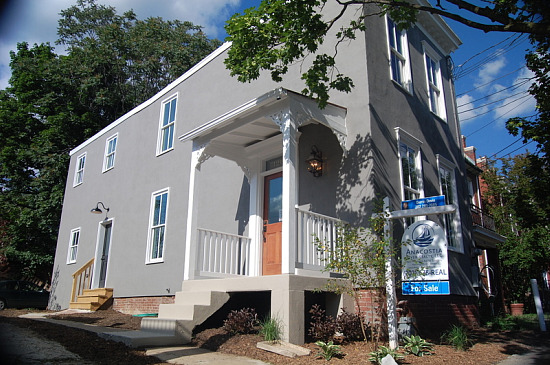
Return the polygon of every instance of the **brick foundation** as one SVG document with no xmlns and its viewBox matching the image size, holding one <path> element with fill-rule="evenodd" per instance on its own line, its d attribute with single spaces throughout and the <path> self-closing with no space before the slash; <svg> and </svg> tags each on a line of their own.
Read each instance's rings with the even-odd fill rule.
<svg viewBox="0 0 550 365">
<path fill-rule="evenodd" d="M 417 330 L 422 337 L 438 337 L 441 333 L 449 328 L 451 324 L 459 324 L 469 328 L 475 328 L 479 326 L 479 309 L 477 305 L 477 298 L 470 296 L 448 295 L 404 296 L 398 295 L 398 301 L 406 300 L 408 312 L 405 316 L 415 317 Z M 361 290 L 359 299 L 358 300 L 360 309 L 365 315 L 368 322 L 374 323 L 381 322 L 384 329 L 387 320 L 386 313 L 386 307 L 385 290 L 381 289 L 374 289 L 372 290 Z M 398 319 L 400 314 L 398 311 Z"/>
<path fill-rule="evenodd" d="M 136 297 L 114 298 L 113 307 L 114 310 L 127 314 L 135 314 L 158 313 L 160 304 L 170 304 L 174 303 L 175 297 L 173 296 L 156 296 L 154 297 Z"/>
</svg>

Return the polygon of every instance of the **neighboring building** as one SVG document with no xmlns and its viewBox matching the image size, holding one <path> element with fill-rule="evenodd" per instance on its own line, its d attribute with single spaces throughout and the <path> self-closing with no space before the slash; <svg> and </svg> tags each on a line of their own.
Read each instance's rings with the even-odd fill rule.
<svg viewBox="0 0 550 365">
<path fill-rule="evenodd" d="M 488 317 L 501 313 L 505 313 L 507 309 L 504 302 L 500 263 L 498 249 L 498 244 L 504 242 L 506 238 L 496 232 L 495 222 L 493 218 L 484 208 L 484 198 L 487 198 L 487 191 L 484 180 L 482 179 L 481 174 L 488 166 L 485 157 L 477 158 L 475 147 L 466 145 L 466 137 L 462 138 L 467 168 L 467 179 L 473 227 L 472 231 L 474 244 L 477 249 L 478 270 L 479 280 L 477 284 L 480 301 L 480 309 L 482 314 Z"/>
<path fill-rule="evenodd" d="M 238 83 L 225 68 L 223 61 L 230 44 L 225 44 L 148 101 L 118 119 L 72 151 L 54 268 L 50 307 L 55 310 L 69 307 L 74 273 L 82 267 L 82 275 L 76 275 L 75 297 L 82 286 L 113 288 L 114 309 L 132 313 L 158 312 L 160 318 L 177 318 L 185 300 L 209 291 L 231 293 L 218 296 L 219 305 L 247 297 L 244 307 L 263 304 L 284 323 L 284 338 L 297 344 L 304 340 L 307 312 L 311 303 L 321 297 L 328 309 L 343 304 L 329 295 L 320 296 L 312 291 L 323 287 L 327 279 L 315 246 L 314 234 L 330 236 L 339 220 L 358 226 L 367 226 L 379 197 L 389 197 L 393 209 L 399 209 L 402 200 L 446 194 L 447 203 L 457 205 L 457 212 L 438 221 L 447 231 L 451 296 L 408 297 L 421 329 L 459 320 L 470 325 L 476 324 L 476 292 L 472 275 L 474 247 L 465 164 L 462 150 L 449 55 L 460 45 L 460 40 L 440 17 L 420 13 L 417 25 L 406 31 L 399 31 L 388 17 L 366 17 L 367 31 L 349 46 L 341 43 L 338 54 L 339 70 L 354 79 L 355 87 L 350 94 L 331 93 L 331 104 L 322 110 L 311 100 L 296 92 L 304 89 L 297 64 L 280 85 L 265 77 L 248 84 Z M 306 163 L 313 151 L 322 154 L 322 174 L 309 172 Z M 394 223 L 394 237 L 400 239 L 404 222 Z M 89 213 L 95 206 L 107 213 L 104 218 Z M 326 4 L 325 12 L 335 11 L 337 5 Z M 331 53 L 334 45 L 326 43 L 323 48 Z"/>
</svg>

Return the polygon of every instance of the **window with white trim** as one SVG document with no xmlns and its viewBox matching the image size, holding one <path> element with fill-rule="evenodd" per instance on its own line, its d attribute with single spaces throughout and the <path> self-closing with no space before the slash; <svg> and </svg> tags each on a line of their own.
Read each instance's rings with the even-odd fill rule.
<svg viewBox="0 0 550 365">
<path fill-rule="evenodd" d="M 147 255 L 147 263 L 162 262 L 164 256 L 165 240 L 167 217 L 168 205 L 169 189 L 165 189 L 158 192 L 153 193 L 151 204 L 150 224 Z"/>
<path fill-rule="evenodd" d="M 455 173 L 455 167 L 451 162 L 438 155 L 437 158 L 440 189 L 440 193 L 445 196 L 445 204 L 456 205 L 457 211 L 449 214 L 444 214 L 442 218 L 448 244 L 448 248 L 459 252 L 463 252 L 462 245 L 462 240 L 459 208 L 457 196 Z"/>
<path fill-rule="evenodd" d="M 399 166 L 400 170 L 401 186 L 401 200 L 412 200 L 422 198 L 424 197 L 422 172 L 421 155 L 420 148 L 421 142 L 402 129 L 398 127 L 395 129 L 397 134 Z M 407 219 L 406 224 L 412 224 L 415 219 Z"/>
<path fill-rule="evenodd" d="M 118 133 L 108 138 L 106 142 L 105 153 L 103 169 L 103 173 L 104 172 L 113 168 L 115 164 L 115 157 L 118 138 Z"/>
<path fill-rule="evenodd" d="M 76 229 L 71 230 L 69 245 L 68 251 L 67 262 L 68 264 L 75 263 L 77 259 L 77 255 L 78 247 L 80 236 L 80 228 L 76 228 Z"/>
<path fill-rule="evenodd" d="M 78 157 L 75 172 L 73 186 L 76 186 L 82 184 L 85 166 L 86 157 L 86 153 L 84 153 Z"/>
<path fill-rule="evenodd" d="M 412 93 L 412 76 L 411 71 L 407 35 L 405 30 L 400 30 L 396 23 L 388 17 L 386 17 L 387 23 L 387 29 L 389 52 L 391 76 L 392 80 L 399 84 L 410 93 Z"/>
<path fill-rule="evenodd" d="M 423 42 L 425 66 L 426 66 L 426 78 L 430 110 L 442 119 L 446 121 L 446 112 L 443 88 L 440 65 L 441 58 L 437 54 L 426 42 Z"/>
<path fill-rule="evenodd" d="M 157 155 L 161 154 L 170 150 L 173 149 L 174 135 L 176 118 L 177 100 L 177 94 L 168 100 L 163 102 L 161 112 L 161 118 L 159 128 L 159 132 L 157 150 Z"/>
</svg>

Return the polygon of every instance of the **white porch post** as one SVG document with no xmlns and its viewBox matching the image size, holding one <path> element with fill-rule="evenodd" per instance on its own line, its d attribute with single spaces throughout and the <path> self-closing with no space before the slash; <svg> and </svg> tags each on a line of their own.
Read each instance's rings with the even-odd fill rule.
<svg viewBox="0 0 550 365">
<path fill-rule="evenodd" d="M 195 198 L 197 189 L 196 178 L 196 174 L 200 167 L 201 163 L 206 159 L 211 156 L 204 154 L 205 146 L 197 146 L 193 141 L 193 150 L 191 160 L 189 179 L 189 195 L 188 202 L 187 225 L 187 229 L 185 243 L 185 263 L 184 280 L 191 280 L 195 278 L 197 255 L 197 203 Z"/>
<path fill-rule="evenodd" d="M 250 271 L 249 276 L 260 276 L 260 264 L 262 259 L 261 254 L 261 230 L 263 226 L 262 223 L 260 204 L 259 174 L 255 172 L 251 174 L 249 181 L 250 190 L 249 217 L 249 234 L 252 239 L 252 244 L 250 252 Z"/>
<path fill-rule="evenodd" d="M 295 270 L 296 254 L 296 223 L 297 219 L 296 215 L 297 195 L 297 175 L 296 171 L 298 150 L 296 136 L 296 123 L 292 120 L 289 108 L 272 117 L 274 121 L 278 124 L 282 132 L 283 140 L 283 167 L 282 208 L 282 274 L 294 274 Z"/>
</svg>

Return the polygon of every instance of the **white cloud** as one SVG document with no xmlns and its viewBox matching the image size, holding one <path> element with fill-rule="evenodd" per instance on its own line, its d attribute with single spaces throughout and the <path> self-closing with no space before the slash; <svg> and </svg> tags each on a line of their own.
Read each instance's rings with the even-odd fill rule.
<svg viewBox="0 0 550 365">
<path fill-rule="evenodd" d="M 61 11 L 76 4 L 76 0 L 11 0 L 0 15 L 0 89 L 7 88 L 10 75 L 9 61 L 10 63 L 9 50 L 15 50 L 18 42 L 27 41 L 30 45 L 50 42 L 53 46 L 57 36 L 57 26 Z M 97 0 L 97 3 L 112 6 L 121 14 L 126 11 L 133 9 L 139 19 L 144 19 L 150 17 L 161 17 L 166 20 L 175 20 L 190 21 L 197 25 L 203 26 L 205 32 L 209 37 L 220 38 L 225 37 L 224 26 L 226 20 L 237 11 L 241 11 L 243 7 L 256 6 L 259 0 L 163 0 L 152 1 L 148 0 Z M 56 47 L 56 52 L 60 52 Z"/>
<path fill-rule="evenodd" d="M 495 118 L 502 118 L 506 120 L 513 117 L 520 116 L 530 115 L 534 113 L 536 104 L 534 97 L 530 95 L 528 90 L 532 83 L 530 80 L 534 75 L 531 71 L 524 67 L 513 81 L 511 85 L 519 85 L 496 94 L 501 101 L 496 104 L 495 114 Z"/>
<path fill-rule="evenodd" d="M 478 73 L 478 77 L 474 85 L 476 87 L 480 87 L 484 85 L 497 77 L 506 66 L 506 61 L 505 57 L 501 56 L 500 57 L 491 62 L 486 64 L 481 67 Z"/>
</svg>

